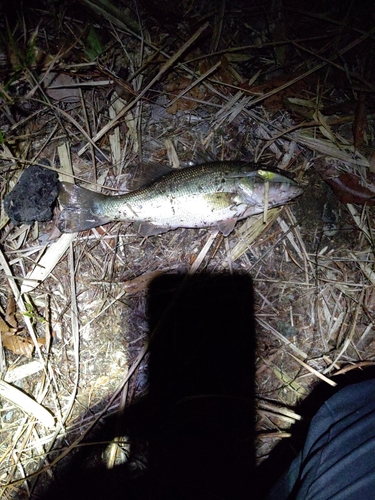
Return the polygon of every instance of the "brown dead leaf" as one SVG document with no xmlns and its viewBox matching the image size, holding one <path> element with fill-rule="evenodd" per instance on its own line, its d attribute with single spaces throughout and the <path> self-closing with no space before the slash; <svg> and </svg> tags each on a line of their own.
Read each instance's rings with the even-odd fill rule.
<svg viewBox="0 0 375 500">
<path fill-rule="evenodd" d="M 355 175 L 348 173 L 344 173 L 339 176 L 331 179 L 326 179 L 326 182 L 330 185 L 338 199 L 343 203 L 366 204 L 370 206 L 375 206 L 375 187 L 373 191 L 361 184 L 359 180 Z"/>
<path fill-rule="evenodd" d="M 359 97 L 355 111 L 355 115 L 353 125 L 353 131 L 354 145 L 356 149 L 360 148 L 363 144 L 365 139 L 367 123 L 366 109 L 365 102 L 365 94 L 361 93 Z"/>
<path fill-rule="evenodd" d="M 317 84 L 313 74 L 309 76 L 304 78 L 281 90 L 276 94 L 269 97 L 263 101 L 263 105 L 272 112 L 276 112 L 285 107 L 285 102 L 286 98 L 291 97 L 298 98 L 296 97 L 304 98 L 307 90 Z M 274 77 L 269 81 L 261 85 L 253 85 L 249 87 L 247 83 L 238 85 L 245 90 L 248 90 L 256 95 L 266 94 L 267 93 L 285 85 L 292 79 L 291 74 L 288 75 L 282 75 Z M 293 78 L 299 75 L 294 74 Z"/>
<path fill-rule="evenodd" d="M 194 87 L 182 97 L 176 101 L 170 106 L 166 109 L 169 114 L 175 114 L 179 111 L 183 111 L 195 109 L 200 105 L 195 99 L 204 100 L 204 95 L 198 87 Z M 170 94 L 171 101 L 175 98 L 177 94 L 171 93 Z M 189 98 L 187 99 L 183 97 Z"/>
<path fill-rule="evenodd" d="M 18 325 L 15 313 L 16 311 L 16 303 L 14 297 L 12 293 L 10 293 L 8 298 L 6 310 L 5 317 L 0 316 L 0 335 L 6 332 L 16 332 Z"/>
<path fill-rule="evenodd" d="M 174 114 L 180 111 L 185 111 L 191 109 L 195 109 L 201 104 L 195 100 L 204 100 L 205 96 L 204 92 L 201 86 L 197 85 L 192 88 L 170 106 L 166 109 L 169 114 Z M 179 77 L 169 81 L 164 85 L 165 89 L 169 94 L 168 97 L 172 102 L 176 97 L 182 91 L 191 85 L 192 81 L 190 79 L 183 77 Z"/>
<path fill-rule="evenodd" d="M 4 319 L 0 316 L 0 334 L 3 335 L 3 333 L 10 332 L 10 331 L 14 333 L 17 330 L 14 328 L 10 327 Z"/>
<path fill-rule="evenodd" d="M 175 78 L 171 79 L 166 83 L 164 85 L 165 90 L 172 93 L 179 92 L 184 89 L 191 84 L 191 80 L 185 77 L 177 77 Z"/>
<path fill-rule="evenodd" d="M 358 148 L 358 150 L 369 162 L 369 169 L 371 173 L 375 173 L 375 147 L 363 144 L 362 145 L 362 146 Z"/>
<path fill-rule="evenodd" d="M 16 304 L 12 293 L 9 297 L 6 310 L 5 319 L 0 316 L 0 337 L 3 346 L 15 354 L 25 356 L 29 358 L 33 355 L 34 345 L 31 339 L 20 336 L 21 330 L 17 331 L 18 325 L 15 313 L 16 311 Z M 44 338 L 37 339 L 39 345 L 44 346 L 46 342 Z"/>
<path fill-rule="evenodd" d="M 163 271 L 152 271 L 143 274 L 131 280 L 124 282 L 124 286 L 128 294 L 129 293 L 138 293 L 146 289 L 149 285 L 152 280 L 163 273 Z"/>
<path fill-rule="evenodd" d="M 222 82 L 229 85 L 233 85 L 235 82 L 234 83 L 233 73 L 237 75 L 238 75 L 230 64 L 228 62 L 227 66 L 221 67 L 223 66 L 220 67 L 218 72 L 217 79 Z M 220 88 L 226 89 L 225 90 L 227 94 L 228 92 L 227 88 L 224 86 Z M 238 77 L 238 81 L 242 81 L 239 79 Z"/>
<path fill-rule="evenodd" d="M 20 335 L 15 335 L 11 332 L 5 332 L 1 334 L 2 342 L 3 346 L 11 351 L 15 354 L 19 355 L 23 355 L 31 359 L 34 348 L 32 341 L 19 336 Z"/>
<path fill-rule="evenodd" d="M 44 79 L 44 83 L 46 90 L 46 94 L 51 98 L 58 101 L 67 102 L 78 102 L 80 98 L 79 89 L 75 86 L 76 82 L 70 75 L 63 73 L 58 73 L 50 72 Z"/>
<path fill-rule="evenodd" d="M 17 320 L 15 315 L 16 309 L 16 303 L 13 294 L 10 294 L 8 299 L 5 317 L 5 320 L 8 324 L 9 325 L 14 328 L 17 328 L 18 325 Z"/>
</svg>

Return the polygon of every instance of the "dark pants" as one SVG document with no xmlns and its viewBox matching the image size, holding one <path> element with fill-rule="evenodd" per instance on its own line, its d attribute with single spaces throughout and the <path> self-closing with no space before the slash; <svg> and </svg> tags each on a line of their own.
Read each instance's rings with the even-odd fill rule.
<svg viewBox="0 0 375 500">
<path fill-rule="evenodd" d="M 370 380 L 365 382 L 354 384 L 343 389 L 330 398 L 320 409 L 312 420 L 304 447 L 287 472 L 279 480 L 267 498 L 271 500 L 366 500 L 375 499 L 375 380 Z"/>
</svg>

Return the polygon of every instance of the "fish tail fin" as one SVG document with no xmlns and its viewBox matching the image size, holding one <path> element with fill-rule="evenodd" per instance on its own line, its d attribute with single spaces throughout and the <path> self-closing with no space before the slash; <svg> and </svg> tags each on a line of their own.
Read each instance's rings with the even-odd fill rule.
<svg viewBox="0 0 375 500">
<path fill-rule="evenodd" d="M 72 233 L 86 230 L 106 223 L 111 220 L 103 214 L 101 209 L 101 205 L 108 196 L 91 191 L 71 183 L 61 182 L 58 199 L 63 209 L 58 218 L 57 225 L 60 231 L 66 233 Z"/>
</svg>

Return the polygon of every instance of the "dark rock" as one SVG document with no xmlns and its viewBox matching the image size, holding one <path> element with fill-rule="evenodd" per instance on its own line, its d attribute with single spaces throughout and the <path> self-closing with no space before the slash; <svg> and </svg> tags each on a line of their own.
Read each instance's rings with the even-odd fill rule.
<svg viewBox="0 0 375 500">
<path fill-rule="evenodd" d="M 47 221 L 52 219 L 53 215 L 53 208 L 57 198 L 59 189 L 58 173 L 47 168 L 37 165 L 32 165 L 23 172 L 13 190 L 4 197 L 4 208 L 11 221 L 16 225 L 23 223 L 30 224 L 35 221 Z M 49 164 L 45 160 L 44 164 Z"/>
</svg>

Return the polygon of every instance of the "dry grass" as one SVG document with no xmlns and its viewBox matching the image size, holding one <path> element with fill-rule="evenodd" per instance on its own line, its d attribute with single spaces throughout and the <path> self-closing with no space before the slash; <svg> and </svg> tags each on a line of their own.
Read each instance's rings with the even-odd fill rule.
<svg viewBox="0 0 375 500">
<path fill-rule="evenodd" d="M 3 196 L 11 190 L 24 167 L 47 157 L 61 177 L 87 183 L 91 188 L 124 191 L 132 164 L 159 162 L 178 166 L 206 152 L 220 159 L 255 159 L 295 172 L 306 189 L 305 195 L 292 206 L 268 211 L 265 223 L 261 214 L 238 224 L 234 232 L 225 239 L 215 230 L 178 230 L 143 240 L 131 227 L 111 224 L 77 235 L 59 235 L 52 222 L 14 228 L 3 211 L 1 215 L 0 296 L 3 340 L 9 331 L 33 347 L 26 349 L 0 349 L 1 386 L 0 483 L 4 499 L 23 494 L 31 498 L 38 476 L 48 477 L 54 466 L 75 450 L 104 415 L 122 414 L 124 408 L 147 393 L 148 326 L 146 312 L 147 288 L 151 280 L 162 273 L 226 272 L 247 274 L 253 278 L 257 329 L 256 376 L 257 416 L 257 456 L 261 462 L 280 439 L 290 439 L 289 426 L 302 418 L 294 409 L 319 383 L 335 385 L 335 376 L 375 364 L 374 320 L 375 298 L 373 207 L 340 204 L 313 169 L 316 159 L 329 172 L 352 172 L 365 185 L 372 159 L 355 148 L 344 119 L 341 123 L 325 116 L 321 101 L 334 102 L 335 88 L 328 84 L 332 67 L 340 74 L 349 70 L 338 64 L 353 47 L 366 45 L 374 31 L 359 30 L 347 41 L 321 34 L 327 46 L 340 45 L 335 56 L 313 54 L 305 66 L 294 52 L 293 63 L 298 73 L 270 90 L 253 86 L 275 47 L 296 48 L 293 44 L 266 43 L 264 27 L 259 29 L 259 39 L 247 33 L 246 50 L 234 48 L 236 38 L 230 39 L 231 20 L 217 22 L 211 33 L 209 20 L 192 26 L 181 24 L 179 38 L 167 41 L 168 28 L 154 27 L 144 20 L 145 12 L 111 12 L 99 1 L 102 24 L 93 24 L 98 36 L 87 37 L 88 27 L 78 11 L 77 18 L 39 11 L 30 19 L 42 18 L 39 25 L 15 23 L 7 39 L 8 66 L 3 70 L 0 160 Z M 304 121 L 271 99 L 288 89 L 293 89 L 284 98 L 298 96 L 305 111 L 309 102 L 316 115 Z M 55 80 L 53 92 L 42 83 L 50 73 L 68 76 L 68 80 Z M 245 64 L 237 64 L 251 52 L 256 68 L 249 79 Z M 323 206 L 338 216 L 322 220 Z M 367 135 L 373 134 L 371 113 L 367 113 Z M 305 79 L 318 71 L 322 81 Z M 98 46 L 95 58 L 87 49 Z M 118 76 L 124 66 L 130 76 Z M 60 28 L 54 40 L 53 31 L 59 23 Z M 294 87 L 301 80 L 306 88 Z M 196 7 L 199 19 L 205 16 Z M 112 453 L 110 464 L 117 463 Z"/>
</svg>

